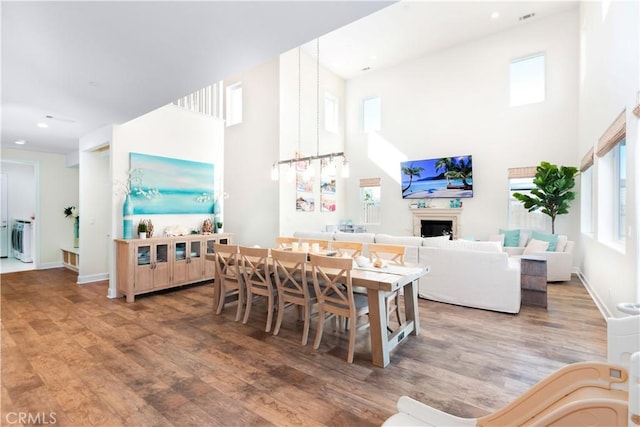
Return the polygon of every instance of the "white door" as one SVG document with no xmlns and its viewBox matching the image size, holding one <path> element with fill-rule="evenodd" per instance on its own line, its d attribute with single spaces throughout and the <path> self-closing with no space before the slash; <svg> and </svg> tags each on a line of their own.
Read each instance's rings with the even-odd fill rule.
<svg viewBox="0 0 640 427">
<path fill-rule="evenodd" d="M 8 174 L 1 174 L 0 177 L 0 238 L 0 257 L 8 257 L 9 248 L 8 244 L 9 240 L 8 213 L 7 201 L 8 201 Z"/>
</svg>

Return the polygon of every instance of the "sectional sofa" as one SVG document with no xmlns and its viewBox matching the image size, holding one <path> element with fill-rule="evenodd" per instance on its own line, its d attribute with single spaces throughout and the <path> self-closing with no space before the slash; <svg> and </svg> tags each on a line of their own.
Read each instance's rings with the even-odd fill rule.
<svg viewBox="0 0 640 427">
<path fill-rule="evenodd" d="M 294 237 L 344 241 L 355 241 L 364 243 L 364 254 L 367 255 L 366 244 L 371 243 L 397 244 L 406 246 L 405 262 L 431 267 L 429 273 L 421 278 L 419 284 L 419 296 L 431 300 L 464 306 L 508 313 L 518 313 L 520 309 L 520 270 L 519 261 L 505 253 L 498 242 L 476 242 L 459 240 L 451 241 L 446 237 L 424 238 L 413 236 L 393 236 L 385 234 L 328 232 L 295 232 Z"/>
</svg>

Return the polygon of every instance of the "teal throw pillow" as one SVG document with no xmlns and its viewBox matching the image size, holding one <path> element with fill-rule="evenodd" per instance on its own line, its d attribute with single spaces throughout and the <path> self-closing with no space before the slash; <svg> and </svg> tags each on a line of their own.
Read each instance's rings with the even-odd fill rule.
<svg viewBox="0 0 640 427">
<path fill-rule="evenodd" d="M 531 239 L 533 239 L 548 242 L 549 244 L 547 250 L 551 252 L 555 251 L 557 244 L 558 236 L 553 234 L 549 234 L 543 233 L 537 231 L 533 231 L 531 234 Z"/>
<path fill-rule="evenodd" d="M 507 230 L 499 229 L 499 234 L 504 234 L 504 247 L 518 247 L 520 238 L 520 229 L 511 230 Z"/>
</svg>

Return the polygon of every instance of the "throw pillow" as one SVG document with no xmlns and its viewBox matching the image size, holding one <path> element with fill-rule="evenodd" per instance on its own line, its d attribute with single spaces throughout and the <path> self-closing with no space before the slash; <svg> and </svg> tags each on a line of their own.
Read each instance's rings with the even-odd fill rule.
<svg viewBox="0 0 640 427">
<path fill-rule="evenodd" d="M 568 240 L 568 237 L 565 235 L 558 235 L 557 243 L 555 251 L 558 252 L 564 252 L 566 248 Z"/>
<path fill-rule="evenodd" d="M 527 245 L 523 251 L 523 255 L 529 255 L 533 254 L 547 251 L 549 244 L 549 242 L 538 240 L 532 238 Z"/>
<path fill-rule="evenodd" d="M 519 229 L 511 230 L 507 230 L 499 229 L 499 234 L 503 234 L 504 236 L 504 246 L 507 247 L 518 247 L 520 236 L 520 231 Z"/>
<path fill-rule="evenodd" d="M 555 251 L 558 239 L 558 236 L 553 234 L 549 234 L 543 233 L 537 231 L 533 231 L 531 234 L 531 239 L 533 239 L 541 241 L 545 241 L 549 243 L 547 251 Z"/>
</svg>

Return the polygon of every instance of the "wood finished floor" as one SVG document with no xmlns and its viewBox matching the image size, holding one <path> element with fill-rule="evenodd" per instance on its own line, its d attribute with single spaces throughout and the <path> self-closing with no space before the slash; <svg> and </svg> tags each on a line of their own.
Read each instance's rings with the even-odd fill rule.
<svg viewBox="0 0 640 427">
<path fill-rule="evenodd" d="M 54 412 L 57 426 L 247 426 L 251 425 L 378 426 L 395 411 L 395 403 L 400 395 L 408 395 L 447 412 L 464 417 L 478 417 L 499 409 L 552 371 L 574 361 L 606 361 L 606 324 L 579 280 L 549 286 L 548 308 L 523 307 L 517 316 L 420 300 L 421 336 L 408 339 L 393 352 L 391 364 L 384 370 L 370 365 L 368 328 L 360 329 L 354 365 L 346 364 L 347 337 L 327 328 L 319 351 L 300 345 L 302 326 L 291 309 L 287 312 L 279 337 L 263 332 L 266 316 L 264 304 L 255 303 L 247 326 L 233 321 L 234 309 L 230 307 L 217 317 L 212 310 L 213 285 L 209 284 L 136 298 L 136 303 L 106 298 L 107 282 L 76 286 L 76 273 L 61 269 L 3 274 L 1 278 L 2 425 L 13 425 L 19 412 L 44 417 Z M 312 343 L 315 324 L 309 336 Z"/>
</svg>

